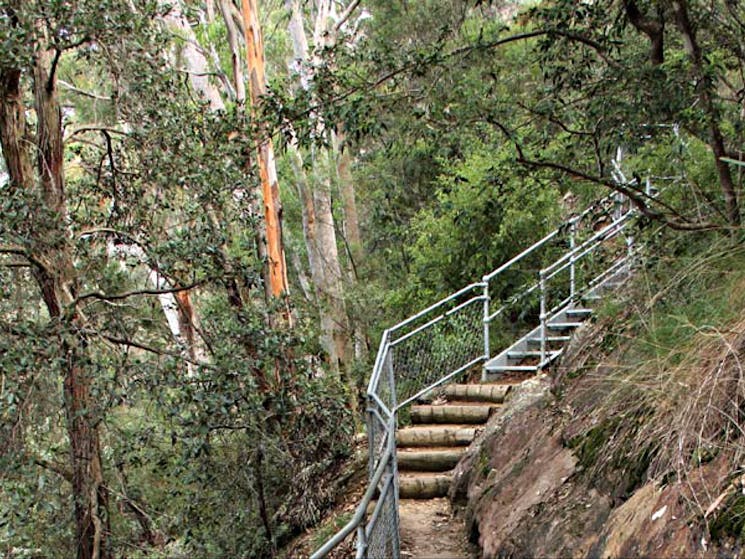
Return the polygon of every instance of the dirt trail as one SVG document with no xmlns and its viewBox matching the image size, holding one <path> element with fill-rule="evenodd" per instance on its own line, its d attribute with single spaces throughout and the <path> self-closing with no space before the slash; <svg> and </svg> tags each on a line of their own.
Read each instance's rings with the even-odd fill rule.
<svg viewBox="0 0 745 559">
<path fill-rule="evenodd" d="M 477 556 L 477 549 L 468 542 L 464 523 L 460 518 L 454 517 L 450 503 L 447 498 L 438 498 L 423 500 L 400 500 L 401 559 L 471 559 Z"/>
</svg>

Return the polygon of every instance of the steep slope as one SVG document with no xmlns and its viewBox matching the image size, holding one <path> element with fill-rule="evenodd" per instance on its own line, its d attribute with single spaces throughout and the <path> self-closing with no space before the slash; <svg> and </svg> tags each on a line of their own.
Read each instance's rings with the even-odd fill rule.
<svg viewBox="0 0 745 559">
<path fill-rule="evenodd" d="M 726 250 L 656 264 L 645 269 L 625 297 L 609 305 L 596 323 L 585 325 L 553 371 L 520 386 L 500 416 L 493 418 L 456 469 L 450 498 L 465 508 L 465 519 L 473 542 L 480 545 L 484 557 L 694 557 L 739 556 L 745 527 L 745 491 L 743 429 L 745 422 L 745 378 L 741 366 L 745 345 L 745 322 L 741 318 L 745 303 L 741 246 L 727 246 Z"/>
</svg>

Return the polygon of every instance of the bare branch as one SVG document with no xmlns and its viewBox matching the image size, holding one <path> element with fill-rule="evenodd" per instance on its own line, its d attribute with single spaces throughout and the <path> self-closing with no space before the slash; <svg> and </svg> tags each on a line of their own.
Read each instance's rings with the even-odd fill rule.
<svg viewBox="0 0 745 559">
<path fill-rule="evenodd" d="M 110 127 L 103 126 L 94 124 L 85 124 L 74 127 L 67 136 L 67 140 L 68 139 L 75 135 L 87 132 L 107 132 L 113 134 L 123 135 L 125 136 L 129 134 L 125 131 Z"/>
<path fill-rule="evenodd" d="M 338 32 L 341 28 L 351 16 L 360 3 L 360 0 L 352 0 L 345 10 L 339 17 L 335 25 L 335 31 Z"/>
<path fill-rule="evenodd" d="M 40 458 L 34 458 L 33 463 L 38 466 L 50 471 L 58 475 L 68 482 L 72 484 L 73 477 L 71 472 L 60 465 L 48 461 Z"/>
<path fill-rule="evenodd" d="M 148 296 L 157 295 L 171 294 L 190 290 L 201 285 L 205 284 L 208 280 L 203 280 L 186 286 L 163 289 L 150 289 L 136 290 L 115 294 L 106 294 L 100 291 L 87 293 L 80 296 L 75 299 L 74 303 L 78 303 L 84 300 L 91 298 L 104 301 L 113 301 L 126 299 L 130 297 L 148 295 Z"/>
<path fill-rule="evenodd" d="M 584 172 L 555 162 L 531 160 L 518 156 L 518 162 L 527 166 L 553 169 L 584 180 L 608 187 L 628 197 L 641 214 L 652 219 L 659 220 L 672 229 L 684 231 L 704 231 L 725 229 L 722 225 L 710 222 L 695 222 L 687 219 L 665 203 L 627 184 L 616 183 L 606 179 L 590 175 Z M 650 207 L 648 202 L 654 203 L 674 214 L 680 219 L 672 218 L 665 214 Z"/>
<path fill-rule="evenodd" d="M 97 100 L 108 101 L 112 101 L 112 98 L 109 96 L 104 96 L 91 92 L 81 89 L 70 83 L 64 80 L 58 79 L 57 83 L 64 87 L 65 89 L 84 96 Z"/>
<path fill-rule="evenodd" d="M 213 370 L 218 370 L 218 368 L 208 363 L 195 361 L 184 355 L 183 353 L 171 351 L 156 347 L 127 338 L 122 338 L 91 329 L 84 329 L 80 331 L 85 335 L 95 336 L 114 344 L 139 349 L 157 355 L 166 356 L 180 359 L 186 362 L 205 368 Z"/>
</svg>

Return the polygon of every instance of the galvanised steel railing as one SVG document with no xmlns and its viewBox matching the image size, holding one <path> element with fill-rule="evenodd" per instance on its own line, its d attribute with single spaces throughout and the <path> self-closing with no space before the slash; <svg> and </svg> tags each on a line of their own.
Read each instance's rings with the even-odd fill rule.
<svg viewBox="0 0 745 559">
<path fill-rule="evenodd" d="M 594 204 L 477 282 L 469 285 L 388 329 L 383 334 L 367 390 L 366 416 L 369 453 L 369 482 L 366 492 L 353 517 L 341 530 L 312 555 L 311 559 L 322 559 L 355 532 L 356 559 L 399 559 L 398 475 L 395 442 L 398 413 L 410 403 L 490 358 L 493 346 L 506 347 L 520 335 L 519 330 L 540 327 L 540 359 L 536 368 L 543 368 L 550 360 L 547 349 L 547 327 L 552 317 L 615 274 L 628 268 L 634 241 L 629 235 L 621 246 L 614 241 L 629 225 L 633 212 L 628 202 L 615 193 Z M 499 301 L 497 309 L 492 311 L 491 299 Z M 511 326 L 499 325 L 498 320 L 511 321 Z M 509 336 L 494 335 L 506 332 Z M 372 512 L 367 512 L 374 501 Z"/>
</svg>

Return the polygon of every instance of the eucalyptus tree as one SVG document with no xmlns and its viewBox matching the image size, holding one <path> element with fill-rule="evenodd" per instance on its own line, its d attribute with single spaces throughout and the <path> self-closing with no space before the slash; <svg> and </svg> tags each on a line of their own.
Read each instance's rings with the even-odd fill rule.
<svg viewBox="0 0 745 559">
<path fill-rule="evenodd" d="M 170 6 L 144 0 L 139 2 L 0 2 L 0 34 L 5 48 L 0 55 L 0 139 L 8 180 L 1 180 L 0 254 L 0 434 L 2 438 L 0 492 L 0 541 L 11 550 L 50 556 L 109 557 L 138 550 L 144 554 L 267 555 L 302 525 L 313 521 L 332 494 L 306 495 L 291 484 L 296 475 L 318 480 L 332 474 L 336 456 L 344 453 L 347 419 L 338 384 L 315 376 L 303 326 L 292 332 L 267 320 L 273 305 L 264 300 L 263 262 L 259 249 L 264 215 L 255 210 L 259 180 L 245 164 L 256 148 L 256 126 L 231 98 L 215 111 L 194 78 L 217 74 L 207 57 L 199 77 L 190 68 L 206 51 L 178 31 Z M 163 319 L 163 302 L 177 306 L 177 325 Z M 187 332 L 199 351 L 184 351 L 178 335 Z M 304 411 L 316 406 L 323 411 L 306 416 Z M 184 57 L 184 43 L 195 48 Z"/>
<path fill-rule="evenodd" d="M 525 14 L 538 34 L 535 52 L 544 72 L 544 99 L 523 106 L 527 116 L 538 118 L 566 138 L 566 143 L 599 154 L 592 166 L 575 165 L 526 154 L 525 164 L 552 168 L 610 186 L 608 167 L 600 159 L 618 145 L 625 145 L 632 154 L 668 145 L 669 160 L 677 163 L 660 174 L 681 176 L 675 195 L 669 192 L 655 200 L 649 199 L 638 186 L 625 190 L 643 212 L 676 228 L 691 229 L 740 226 L 740 185 L 726 159 L 737 159 L 743 139 L 737 123 L 741 118 L 743 54 L 742 39 L 744 11 L 738 3 L 697 1 L 651 2 L 624 0 L 610 4 L 562 2 L 540 4 Z M 713 173 L 702 185 L 683 176 L 702 165 Z M 702 161 L 698 150 L 675 154 L 682 145 L 704 145 L 709 154 Z M 675 137 L 671 132 L 673 127 L 681 132 Z"/>
<path fill-rule="evenodd" d="M 69 468 L 64 470 L 71 484 L 74 507 L 76 554 L 81 558 L 110 557 L 109 493 L 105 484 L 101 454 L 99 403 L 94 393 L 92 325 L 86 303 L 90 296 L 86 291 L 74 256 L 75 246 L 70 229 L 69 195 L 66 186 L 63 112 L 58 91 L 58 74 L 62 57 L 72 50 L 99 40 L 104 42 L 128 31 L 137 23 L 135 14 L 98 3 L 82 2 L 75 5 L 7 1 L 0 9 L 5 48 L 0 56 L 0 142 L 9 177 L 5 186 L 1 252 L 19 259 L 29 267 L 30 276 L 45 307 L 47 341 L 56 349 L 51 372 L 59 371 L 63 380 L 64 408 L 69 446 Z M 103 15 L 110 10 L 118 13 L 111 24 Z M 11 326 L 10 335 L 23 336 Z M 29 373 L 19 369 L 16 374 L 23 375 Z"/>
<path fill-rule="evenodd" d="M 333 209 L 334 184 L 341 183 L 345 228 L 350 235 L 348 258 L 358 257 L 361 243 L 357 215 L 355 194 L 348 168 L 350 161 L 350 149 L 342 150 L 343 133 L 339 123 L 328 120 L 322 110 L 311 108 L 308 114 L 307 135 L 303 138 L 298 137 L 298 132 L 290 125 L 288 148 L 294 175 L 294 180 L 301 202 L 304 239 L 318 306 L 324 343 L 332 368 L 349 373 L 354 358 L 355 334 L 350 319 L 345 296 L 343 265 L 339 249 L 338 229 Z M 285 5 L 289 22 L 288 30 L 292 47 L 292 56 L 289 65 L 293 82 L 290 87 L 311 106 L 319 105 L 318 88 L 323 87 L 322 74 L 334 71 L 333 51 L 347 47 L 353 39 L 361 16 L 355 14 L 360 2 L 338 3 L 322 0 L 312 3 L 309 10 L 304 9 L 302 3 L 295 0 L 286 0 Z M 303 144 L 309 148 L 305 154 Z"/>
</svg>

